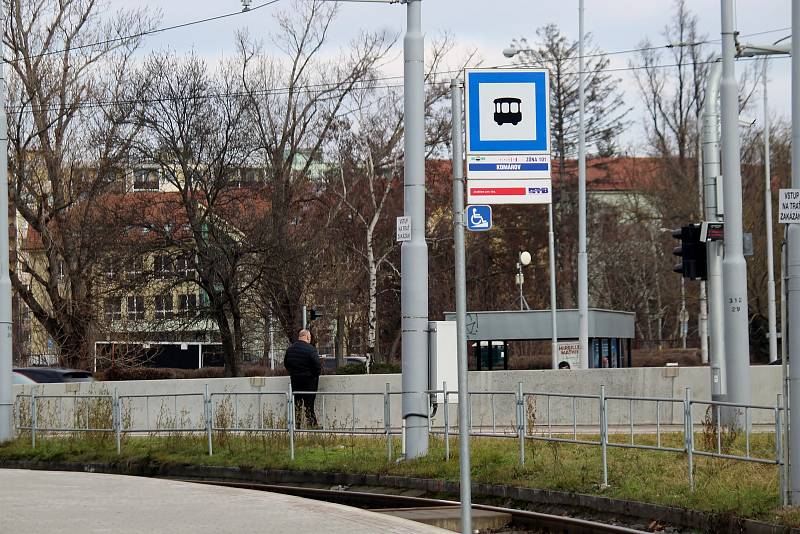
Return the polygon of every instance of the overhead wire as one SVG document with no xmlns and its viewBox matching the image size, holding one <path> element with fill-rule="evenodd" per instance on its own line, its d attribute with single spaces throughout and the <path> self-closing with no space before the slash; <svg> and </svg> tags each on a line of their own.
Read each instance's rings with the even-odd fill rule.
<svg viewBox="0 0 800 534">
<path fill-rule="evenodd" d="M 244 92 L 240 91 L 223 93 L 213 93 L 187 97 L 183 96 L 85 102 L 78 104 L 76 108 L 89 109 L 114 105 L 130 105 L 154 103 L 167 101 L 192 100 L 218 98 L 234 98 L 260 96 L 269 96 L 293 93 L 307 93 L 317 90 L 333 89 L 345 81 L 340 81 L 316 84 L 307 84 L 294 87 L 282 87 Z M 27 56 L 32 58 L 58 54 L 68 51 L 121 42 L 164 32 L 219 20 L 248 13 L 277 3 L 281 0 L 269 0 L 246 10 L 232 12 L 164 27 L 69 48 Z M 672 43 L 591 54 L 584 54 L 584 58 L 601 57 L 680 47 L 690 47 L 719 42 L 719 39 L 682 43 Z M 703 61 L 703 62 L 645 65 L 598 69 L 594 72 L 620 72 L 677 67 L 690 64 L 707 64 L 715 61 Z M 373 85 L 378 82 L 404 79 L 401 75 L 374 78 L 354 86 L 352 90 L 392 89 L 402 87 L 402 84 Z M 782 31 L 792 28 L 779 28 L 740 36 L 749 37 Z M 459 73 L 461 69 L 440 71 L 431 74 L 435 77 Z M 36 111 L 59 111 L 57 107 L 37 108 Z M 518 66 L 517 62 L 493 66 L 499 68 Z M 27 110 L 33 112 L 33 107 L 9 108 L 18 111 Z M 398 2 L 391 0 L 367 0 L 389 4 Z M 428 81 L 425 85 L 439 85 L 444 81 Z M 360 2 L 365 0 L 323 0 L 327 1 Z M 564 72 L 565 75 L 577 74 L 577 72 Z M 757 58 L 738 58 L 742 60 L 753 60 Z M 576 55 L 565 59 L 577 59 Z"/>
<path fill-rule="evenodd" d="M 87 109 L 100 108 L 115 105 L 142 105 L 174 101 L 186 101 L 231 98 L 251 98 L 255 96 L 260 96 L 264 97 L 291 94 L 305 94 L 317 91 L 335 89 L 336 85 L 341 85 L 343 81 L 325 83 L 300 85 L 292 87 L 281 87 L 259 90 L 210 93 L 193 96 L 176 96 L 114 100 L 90 102 L 83 102 L 71 107 L 75 109 Z M 632 66 L 624 67 L 599 69 L 593 72 L 604 73 L 635 71 L 650 69 L 659 69 L 695 65 L 714 64 L 717 60 L 707 61 Z M 375 78 L 358 84 L 352 87 L 352 91 L 388 89 L 403 88 L 403 83 L 374 85 L 374 82 L 397 80 L 402 80 L 404 76 L 396 75 Z M 27 105 L 21 108 L 11 106 L 7 109 L 17 112 L 48 111 L 59 111 L 60 107 L 35 108 Z M 431 73 L 432 77 L 438 77 L 460 73 L 462 69 L 438 71 Z M 441 85 L 450 81 L 436 80 L 424 82 L 429 86 Z M 517 66 L 517 64 L 499 64 L 491 68 L 503 68 Z M 758 61 L 757 57 L 737 58 L 738 61 Z M 575 75 L 576 71 L 562 73 L 566 75 Z M 773 59 L 786 59 L 787 56 L 778 56 Z"/>
<path fill-rule="evenodd" d="M 169 31 L 186 28 L 197 25 L 220 20 L 249 13 L 280 2 L 282 0 L 269 0 L 263 3 L 245 10 L 237 11 L 200 19 L 193 20 L 173 25 L 153 29 L 122 36 L 115 37 L 95 42 L 29 55 L 26 59 L 32 59 L 54 55 L 58 55 L 67 52 L 109 45 L 116 43 L 122 43 L 136 39 Z M 17 62 L 24 58 L 6 60 L 8 62 Z"/>
</svg>

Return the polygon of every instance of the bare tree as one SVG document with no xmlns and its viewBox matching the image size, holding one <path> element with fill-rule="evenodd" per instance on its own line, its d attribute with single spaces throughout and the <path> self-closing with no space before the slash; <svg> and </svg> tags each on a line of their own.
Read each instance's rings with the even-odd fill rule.
<svg viewBox="0 0 800 534">
<path fill-rule="evenodd" d="M 554 212 L 558 253 L 559 286 L 563 288 L 559 293 L 563 306 L 571 306 L 576 302 L 577 274 L 573 258 L 577 257 L 577 226 L 568 224 L 577 220 L 577 182 L 568 168 L 568 160 L 576 157 L 578 136 L 579 42 L 564 36 L 556 25 L 550 24 L 537 29 L 537 41 L 533 45 L 525 38 L 513 41 L 522 51 L 516 60 L 522 65 L 546 68 L 550 71 L 550 105 L 553 146 L 552 152 L 557 170 L 555 185 Z M 585 127 L 587 146 L 601 156 L 613 156 L 616 151 L 616 138 L 628 123 L 626 116 L 631 108 L 625 105 L 619 86 L 621 80 L 606 72 L 610 61 L 591 41 L 590 35 L 586 38 L 584 74 L 586 82 L 585 101 Z"/>
<path fill-rule="evenodd" d="M 95 286 L 92 274 L 104 250 L 114 239 L 115 228 L 97 228 L 103 195 L 112 186 L 108 176 L 125 161 L 130 142 L 137 130 L 129 125 L 134 96 L 130 85 L 131 59 L 140 39 L 118 37 L 139 34 L 153 27 L 155 18 L 145 10 L 122 11 L 105 16 L 106 4 L 95 0 L 39 0 L 30 2 L 12 1 L 4 33 L 10 76 L 9 146 L 13 205 L 27 225 L 29 238 L 11 272 L 13 288 L 59 349 L 62 365 L 81 366 L 93 351 L 92 326 L 95 315 Z"/>
<path fill-rule="evenodd" d="M 243 350 L 243 309 L 244 295 L 260 276 L 261 223 L 268 211 L 263 181 L 254 176 L 253 188 L 239 189 L 245 171 L 244 165 L 250 145 L 242 122 L 250 101 L 242 97 L 239 77 L 229 66 L 223 65 L 218 74 L 214 76 L 203 61 L 194 56 L 180 59 L 171 54 L 153 55 L 145 65 L 140 82 L 146 89 L 146 98 L 137 115 L 144 132 L 136 147 L 143 162 L 157 164 L 170 189 L 177 191 L 176 200 L 186 225 L 185 230 L 157 228 L 167 249 L 176 249 L 184 256 L 185 268 L 176 270 L 176 275 L 196 272 L 196 277 L 177 281 L 195 283 L 202 290 L 200 311 L 211 317 L 219 330 L 224 355 L 226 376 L 238 376 Z"/>
<path fill-rule="evenodd" d="M 351 100 L 352 111 L 341 119 L 335 130 L 332 158 L 336 168 L 329 173 L 327 188 L 332 194 L 335 208 L 341 206 L 347 217 L 342 221 L 346 227 L 360 227 L 363 237 L 350 244 L 350 250 L 362 258 L 365 268 L 368 289 L 367 332 L 367 352 L 380 362 L 381 356 L 378 344 L 378 293 L 379 271 L 385 266 L 399 276 L 399 270 L 393 255 L 398 249 L 393 233 L 391 216 L 402 213 L 401 194 L 397 189 L 403 170 L 403 146 L 404 124 L 401 92 L 392 88 L 372 88 L 353 93 Z M 426 116 L 426 149 L 429 154 L 441 149 L 450 132 L 450 120 L 443 105 L 449 96 L 449 88 L 436 74 L 452 47 L 450 39 L 446 37 L 434 43 L 429 54 L 426 76 L 428 87 L 425 104 Z"/>
<path fill-rule="evenodd" d="M 320 257 L 321 246 L 315 240 L 314 227 L 308 219 L 318 214 L 313 205 L 318 201 L 322 170 L 323 149 L 349 98 L 382 62 L 394 40 L 387 35 L 363 33 L 334 59 L 324 60 L 322 54 L 330 26 L 336 14 L 336 5 L 318 0 L 295 2 L 292 10 L 277 14 L 280 31 L 271 39 L 283 56 L 272 57 L 264 53 L 259 45 L 245 36 L 240 37 L 240 68 L 243 88 L 249 99 L 248 121 L 254 145 L 250 160 L 254 165 L 265 169 L 271 194 L 269 233 L 275 253 L 267 258 L 269 276 L 264 277 L 265 291 L 272 303 L 273 311 L 289 339 L 294 339 L 301 324 L 300 310 L 309 288 L 318 277 L 319 269 L 324 263 Z M 304 234 L 299 231 L 304 225 L 312 234 Z"/>
</svg>

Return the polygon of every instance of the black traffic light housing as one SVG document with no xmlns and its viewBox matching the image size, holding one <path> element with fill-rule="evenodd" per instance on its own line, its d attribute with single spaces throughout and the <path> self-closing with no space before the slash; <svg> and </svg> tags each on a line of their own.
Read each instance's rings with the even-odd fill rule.
<svg viewBox="0 0 800 534">
<path fill-rule="evenodd" d="M 706 242 L 700 241 L 701 227 L 699 224 L 690 224 L 672 232 L 673 237 L 681 241 L 681 245 L 673 249 L 673 255 L 677 256 L 681 258 L 681 263 L 674 266 L 673 271 L 683 275 L 683 277 L 692 280 L 707 280 L 707 263 Z"/>
<path fill-rule="evenodd" d="M 325 315 L 322 311 L 321 309 L 314 308 L 310 308 L 312 309 L 309 309 L 309 321 L 313 321 Z"/>
</svg>

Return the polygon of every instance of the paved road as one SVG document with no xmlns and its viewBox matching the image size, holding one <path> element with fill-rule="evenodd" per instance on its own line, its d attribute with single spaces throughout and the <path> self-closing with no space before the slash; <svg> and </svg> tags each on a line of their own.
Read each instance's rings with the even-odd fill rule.
<svg viewBox="0 0 800 534">
<path fill-rule="evenodd" d="M 442 534 L 448 531 L 393 517 L 344 506 L 273 493 L 137 477 L 104 474 L 0 469 L 0 531 L 5 533 L 114 534 L 168 533 L 173 534 L 240 533 L 387 534 Z"/>
</svg>

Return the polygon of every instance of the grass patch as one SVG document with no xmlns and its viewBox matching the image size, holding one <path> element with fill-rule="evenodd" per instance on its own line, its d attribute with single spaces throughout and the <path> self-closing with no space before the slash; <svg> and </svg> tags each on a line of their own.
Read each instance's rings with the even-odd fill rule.
<svg viewBox="0 0 800 534">
<path fill-rule="evenodd" d="M 735 515 L 800 527 L 800 509 L 780 508 L 778 470 L 776 466 L 694 456 L 695 492 L 689 489 L 686 454 L 608 447 L 609 487 L 601 488 L 602 474 L 600 447 L 529 440 L 526 446 L 526 466 L 519 466 L 518 442 L 514 439 L 472 438 L 472 477 L 474 482 L 499 484 L 585 493 Z M 120 457 L 116 453 L 113 436 L 37 437 L 37 447 L 32 449 L 28 435 L 0 446 L 0 460 L 24 460 L 95 462 L 100 461 L 141 461 L 239 467 L 255 469 L 287 469 L 400 475 L 458 481 L 459 469 L 457 439 L 451 439 L 451 459 L 445 462 L 444 441 L 432 436 L 428 456 L 422 459 L 397 463 L 388 460 L 385 439 L 324 434 L 297 435 L 295 461 L 290 459 L 287 435 L 283 434 L 214 434 L 214 456 L 208 456 L 205 435 L 167 434 L 125 438 Z M 753 455 L 767 457 L 774 448 L 774 435 L 752 434 L 750 444 Z M 681 447 L 681 434 L 662 434 L 661 445 Z M 726 441 L 727 452 L 744 451 L 744 441 L 735 437 Z M 636 444 L 656 444 L 656 437 L 636 435 Z M 610 435 L 611 442 L 626 442 L 629 437 Z M 394 451 L 400 451 L 400 440 L 394 439 Z M 703 440 L 699 432 L 695 439 Z M 705 446 L 697 441 L 698 449 Z"/>
</svg>

